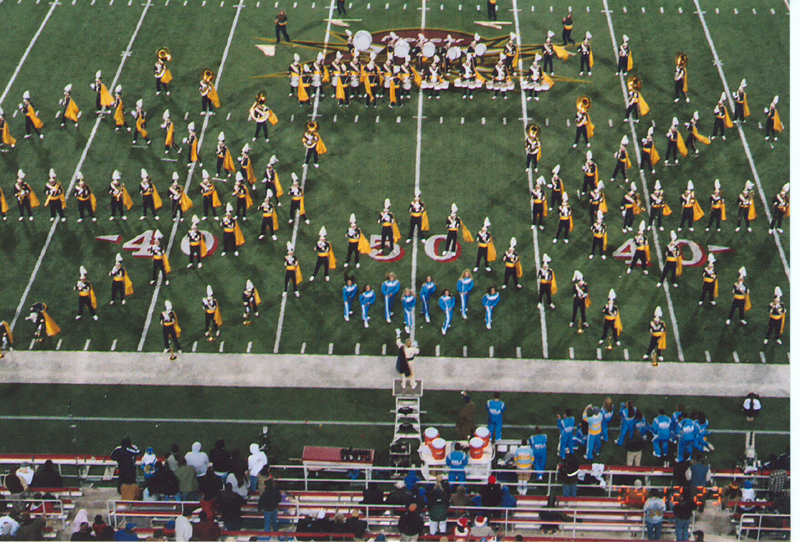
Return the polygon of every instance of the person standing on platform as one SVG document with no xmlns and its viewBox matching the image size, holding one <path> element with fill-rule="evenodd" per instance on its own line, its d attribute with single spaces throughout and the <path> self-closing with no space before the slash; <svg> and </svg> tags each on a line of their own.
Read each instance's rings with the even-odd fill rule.
<svg viewBox="0 0 800 542">
<path fill-rule="evenodd" d="M 488 420 L 487 424 L 492 438 L 495 442 L 501 439 L 502 437 L 503 416 L 506 409 L 506 405 L 500 398 L 500 392 L 494 392 L 494 396 L 492 400 L 487 401 L 486 408 L 488 415 Z"/>
</svg>

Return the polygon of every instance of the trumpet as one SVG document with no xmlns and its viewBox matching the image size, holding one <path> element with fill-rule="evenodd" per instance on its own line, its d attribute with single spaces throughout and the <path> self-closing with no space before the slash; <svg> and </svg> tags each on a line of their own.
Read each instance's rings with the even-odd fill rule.
<svg viewBox="0 0 800 542">
<path fill-rule="evenodd" d="M 169 49 L 165 47 L 161 47 L 163 48 L 159 48 L 156 52 L 156 55 L 159 60 L 167 62 L 171 61 L 172 59 L 171 53 Z"/>
<path fill-rule="evenodd" d="M 211 83 L 213 82 L 215 78 L 215 74 L 214 73 L 211 69 L 207 68 L 203 70 L 202 75 L 202 80 L 207 83 Z"/>
<path fill-rule="evenodd" d="M 580 111 L 588 112 L 592 106 L 592 101 L 588 96 L 584 95 L 579 97 L 576 101 L 576 106 Z"/>
</svg>

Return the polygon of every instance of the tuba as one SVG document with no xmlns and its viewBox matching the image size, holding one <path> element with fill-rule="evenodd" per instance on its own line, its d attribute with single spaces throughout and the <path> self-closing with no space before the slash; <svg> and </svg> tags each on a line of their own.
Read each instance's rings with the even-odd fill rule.
<svg viewBox="0 0 800 542">
<path fill-rule="evenodd" d="M 643 83 L 642 79 L 635 75 L 633 75 L 628 78 L 627 85 L 629 92 L 637 91 L 641 91 L 642 87 L 643 87 Z"/>
<path fill-rule="evenodd" d="M 588 113 L 592 106 L 592 101 L 588 96 L 584 95 L 579 97 L 576 101 L 576 106 L 578 110 Z"/>
<path fill-rule="evenodd" d="M 537 124 L 533 124 L 529 126 L 528 130 L 528 134 L 532 139 L 536 139 L 539 137 L 540 133 L 540 128 Z"/>
<path fill-rule="evenodd" d="M 169 49 L 165 47 L 164 47 L 157 50 L 156 53 L 157 58 L 162 61 L 167 62 L 171 61 L 172 59 L 171 53 Z"/>
<path fill-rule="evenodd" d="M 674 59 L 677 66 L 686 67 L 688 64 L 688 58 L 686 54 L 682 52 L 677 52 Z"/>
<path fill-rule="evenodd" d="M 202 75 L 202 80 L 206 82 L 207 83 L 211 83 L 213 82 L 215 78 L 215 74 L 214 73 L 211 69 L 207 68 L 203 70 Z"/>
<path fill-rule="evenodd" d="M 255 121 L 259 123 L 267 121 L 269 116 L 269 109 L 265 106 L 266 98 L 266 92 L 262 90 L 257 93 L 255 102 L 250 109 L 250 117 Z"/>
</svg>

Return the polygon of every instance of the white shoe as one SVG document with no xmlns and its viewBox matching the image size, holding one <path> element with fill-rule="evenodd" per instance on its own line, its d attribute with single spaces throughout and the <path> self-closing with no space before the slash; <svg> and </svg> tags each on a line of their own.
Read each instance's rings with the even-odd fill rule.
<svg viewBox="0 0 800 542">
<path fill-rule="evenodd" d="M 300 297 L 300 293 L 299 291 L 295 291 L 295 296 L 299 298 Z"/>
<path fill-rule="evenodd" d="M 313 282 L 315 280 L 315 276 L 312 275 L 309 280 L 311 282 Z"/>
<path fill-rule="evenodd" d="M 202 264 L 203 266 L 202 262 L 199 262 L 197 266 L 199 270 L 201 267 L 202 269 Z M 168 285 L 168 280 L 167 283 Z"/>
<path fill-rule="evenodd" d="M 661 282 L 657 283 L 656 287 L 659 288 L 661 287 Z"/>
<path fill-rule="evenodd" d="M 729 319 L 727 320 L 726 321 L 726 325 L 730 325 L 730 319 Z"/>
<path fill-rule="evenodd" d="M 606 255 L 602 254 L 604 255 L 601 255 L 601 258 L 604 260 L 606 260 Z"/>
<path fill-rule="evenodd" d="M 266 236 L 264 235 L 259 235 L 258 239 L 261 240 Z"/>
<path fill-rule="evenodd" d="M 326 282 L 329 282 L 330 281 L 330 277 L 326 275 L 325 278 Z"/>
<path fill-rule="evenodd" d="M 632 271 L 629 267 L 627 270 L 627 274 L 631 274 Z"/>
<path fill-rule="evenodd" d="M 589 257 L 590 260 L 594 259 L 593 258 L 593 254 L 590 254 Z"/>
<path fill-rule="evenodd" d="M 551 309 L 555 309 L 556 308 L 555 304 L 552 303 L 549 305 Z"/>
<path fill-rule="evenodd" d="M 367 321 L 365 319 L 364 323 L 364 327 L 366 328 L 369 328 L 369 325 Z"/>
<path fill-rule="evenodd" d="M 278 236 L 274 235 L 271 237 L 273 241 L 277 241 L 277 237 Z"/>
</svg>

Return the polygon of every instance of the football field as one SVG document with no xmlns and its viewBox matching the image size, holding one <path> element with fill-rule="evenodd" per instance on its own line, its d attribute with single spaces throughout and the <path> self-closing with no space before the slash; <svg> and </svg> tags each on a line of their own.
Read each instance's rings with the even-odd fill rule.
<svg viewBox="0 0 800 542">
<path fill-rule="evenodd" d="M 304 107 L 290 96 L 286 71 L 296 53 L 305 64 L 322 51 L 329 64 L 337 50 L 347 54 L 345 30 L 370 32 L 380 64 L 385 58 L 381 37 L 393 31 L 405 36 L 455 37 L 465 49 L 476 31 L 490 47 L 478 67 L 488 73 L 511 31 L 518 35 L 524 72 L 551 29 L 558 46 L 567 4 L 522 0 L 498 0 L 498 29 L 476 24 L 488 20 L 482 0 L 395 0 L 347 2 L 349 12 L 338 21 L 334 2 L 279 0 L 5 0 L 0 2 L 0 103 L 17 146 L 0 154 L 0 185 L 11 209 L 0 227 L 0 318 L 12 324 L 17 349 L 116 351 L 159 351 L 164 347 L 158 317 L 168 299 L 179 317 L 183 352 L 380 355 L 403 323 L 399 298 L 390 324 L 384 321 L 382 295 L 372 309 L 369 329 L 363 327 L 356 302 L 354 318 L 344 322 L 342 300 L 348 219 L 352 212 L 375 246 L 384 199 L 390 199 L 403 237 L 391 255 L 363 255 L 354 276 L 361 290 L 368 283 L 377 291 L 389 272 L 417 293 L 427 274 L 438 284 L 430 325 L 416 311 L 414 333 L 423 356 L 641 361 L 650 339 L 648 325 L 659 305 L 667 324 L 666 362 L 789 363 L 789 327 L 781 345 L 762 345 L 775 286 L 789 299 L 789 218 L 782 234 L 768 234 L 773 198 L 788 181 L 790 114 L 788 54 L 755 54 L 767 36 L 774 51 L 789 51 L 789 8 L 783 1 L 679 1 L 659 3 L 572 1 L 577 43 L 590 31 L 595 64 L 591 76 L 579 76 L 579 56 L 555 61 L 554 87 L 534 102 L 518 89 L 496 99 L 484 87 L 465 100 L 453 85 L 434 100 L 415 87 L 403 108 L 365 107 L 363 98 L 340 108 L 328 85 Z M 272 154 L 286 191 L 293 172 L 302 180 L 309 223 L 288 224 L 288 195 L 280 199 L 278 240 L 259 240 L 261 215 L 254 205 L 241 225 L 246 242 L 237 255 L 222 256 L 222 228 L 210 218 L 199 226 L 214 241 L 201 269 L 187 269 L 188 257 L 181 247 L 194 213 L 202 217 L 201 169 L 216 177 L 215 144 L 221 130 L 234 159 L 248 143 L 259 180 Z M 503 289 L 491 331 L 485 327 L 480 299 L 490 286 L 503 284 L 503 262 L 477 273 L 467 320 L 457 312 L 451 329 L 443 337 L 438 295 L 475 264 L 477 245 L 460 239 L 456 256 L 442 257 L 445 222 L 452 203 L 473 235 L 488 216 L 499 258 L 515 237 L 523 266 L 522 290 Z M 665 134 L 674 116 L 683 124 L 698 110 L 700 134 L 711 136 L 714 108 L 723 90 L 730 96 L 746 78 L 751 117 L 673 166 L 657 165 L 655 174 L 638 171 L 638 149 L 653 121 L 656 148 L 665 155 Z M 665 231 L 647 231 L 652 253 L 650 272 L 625 274 L 632 234 L 623 234 L 619 203 L 627 188 L 621 177 L 609 182 L 622 136 L 627 136 L 633 167 L 627 171 L 646 203 L 657 179 L 675 213 L 664 219 Z M 588 259 L 591 243 L 588 201 L 576 198 L 583 179 L 586 144 L 572 148 L 576 99 L 589 96 L 595 133 L 590 146 L 607 191 L 608 259 Z M 557 164 L 570 197 L 575 226 L 568 243 L 553 243 L 558 215 L 552 208 L 543 231 L 532 231 L 529 190 L 541 174 L 548 180 Z M 121 84 L 130 126 L 135 101 L 143 99 L 152 144 L 132 143 L 132 132 L 115 132 L 111 115 L 94 115 L 95 94 L 89 87 L 99 69 L 109 90 Z M 44 206 L 34 210 L 34 221 L 19 221 L 12 188 L 19 168 L 40 199 L 51 167 L 68 190 L 65 223 L 53 222 Z M 721 232 L 706 232 L 706 219 L 678 233 L 680 197 L 690 179 L 707 217 L 715 178 L 721 182 L 728 210 Z M 637 124 L 624 123 L 626 79 L 615 75 L 617 47 L 628 35 L 635 67 L 651 112 Z M 187 167 L 187 149 L 165 153 L 161 117 L 168 108 L 180 146 L 190 122 L 196 123 L 203 167 Z M 598 345 L 602 328 L 601 308 L 611 287 L 616 291 L 623 327 L 620 346 L 608 351 Z M 571 278 L 575 269 L 584 273 L 592 298 L 586 334 L 569 327 L 572 310 Z M 672 229 L 681 241 L 685 268 L 676 288 L 655 288 Z M 725 325 L 739 268 L 746 266 L 753 307 L 745 325 Z M 268 141 L 251 141 L 255 125 L 246 119 L 256 95 L 262 89 L 279 120 Z M 323 225 L 340 263 L 327 281 L 308 282 L 316 259 L 314 244 Z M 78 267 L 85 266 L 97 293 L 99 321 L 76 320 Z M 152 264 L 146 254 L 156 229 L 163 233 L 172 266 L 169 284 L 150 284 Z M 545 253 L 551 258 L 559 286 L 554 309 L 537 307 L 536 272 Z M 432 225 L 425 242 L 406 242 L 409 220 L 407 207 L 419 187 Z M 126 221 L 110 220 L 108 185 L 117 169 L 135 201 Z M 25 319 L 36 301 L 46 302 L 62 333 L 33 345 L 33 325 Z M 298 297 L 282 297 L 286 242 L 294 242 L 305 278 Z M 320 158 L 320 168 L 303 169 L 302 133 L 313 118 L 329 151 Z M 141 220 L 140 169 L 149 171 L 165 203 L 158 218 Z M 110 305 L 111 269 L 119 252 L 135 288 L 126 305 Z M 217 342 L 206 341 L 202 304 L 207 284 L 216 292 L 224 322 Z M 78 220 L 73 190 L 79 170 L 97 197 L 97 222 Z M 195 205 L 184 222 L 173 222 L 166 196 L 174 171 Z M 748 179 L 754 183 L 757 217 L 750 232 L 736 229 L 737 198 Z M 213 117 L 200 116 L 199 82 L 204 69 L 212 69 L 222 105 Z M 715 255 L 720 297 L 716 306 L 697 306 L 708 255 Z M 540 127 L 543 150 L 538 172 L 525 172 L 525 127 L 532 122 Z M 156 96 L 153 72 L 156 49 L 170 48 L 171 94 Z M 690 103 L 673 101 L 674 57 L 681 51 L 688 57 Z M 18 106 L 26 89 L 44 124 L 44 139 L 25 139 L 25 119 Z M 254 325 L 243 326 L 241 292 L 249 278 L 264 300 Z M 60 127 L 62 89 L 70 83 L 82 116 L 77 126 Z M 785 128 L 776 141 L 764 141 L 765 109 L 776 96 Z M 274 16 L 285 9 L 292 43 L 274 44 Z M 231 200 L 233 182 L 223 174 L 216 187 L 224 204 Z M 256 205 L 265 197 L 259 182 Z M 635 223 L 648 219 L 646 208 Z"/>
</svg>

